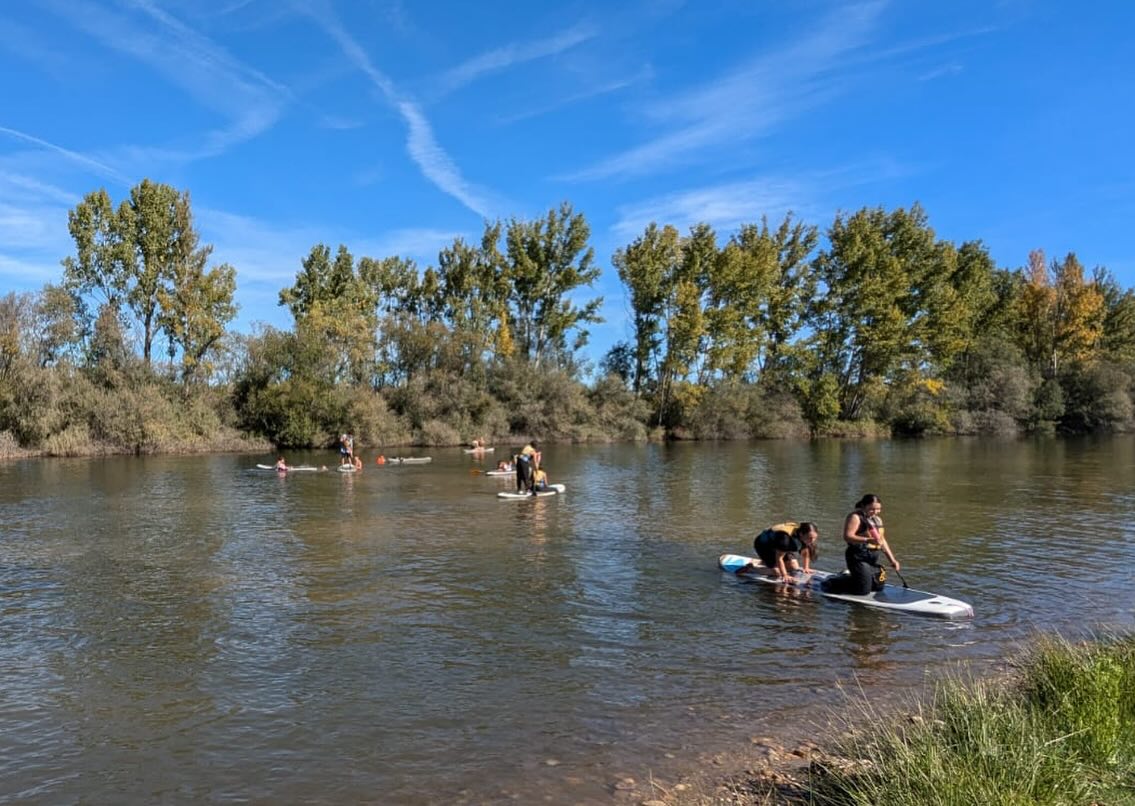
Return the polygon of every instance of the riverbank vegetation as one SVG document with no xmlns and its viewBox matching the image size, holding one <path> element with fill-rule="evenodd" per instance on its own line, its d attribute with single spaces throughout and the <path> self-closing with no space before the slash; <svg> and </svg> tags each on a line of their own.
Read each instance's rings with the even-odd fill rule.
<svg viewBox="0 0 1135 806">
<path fill-rule="evenodd" d="M 293 316 L 290 330 L 261 326 L 251 333 L 233 333 L 237 267 L 210 264 L 212 248 L 199 242 L 187 192 L 145 180 L 116 206 L 104 190 L 89 193 L 68 215 L 75 252 L 63 258 L 60 281 L 35 292 L 0 297 L 0 453 L 67 454 L 326 446 L 346 430 L 362 445 L 453 445 L 481 436 L 499 441 L 523 434 L 570 441 L 958 434 L 1081 433 L 1135 428 L 1135 295 L 1102 266 L 1088 271 L 1074 253 L 1051 262 L 1037 250 L 1019 268 L 998 268 L 979 240 L 955 243 L 938 239 L 921 207 L 841 213 L 823 230 L 789 216 L 775 226 L 763 219 L 723 234 L 702 223 L 681 234 L 674 226 L 653 224 L 610 257 L 627 296 L 626 336 L 593 364 L 582 358 L 591 327 L 600 321 L 602 299 L 590 293 L 600 275 L 586 218 L 566 203 L 539 219 L 487 222 L 478 242 L 454 241 L 425 269 L 402 256 L 354 256 L 347 246 L 313 245 L 278 300 Z"/>
<path fill-rule="evenodd" d="M 1012 679 L 979 682 L 954 680 L 938 684 L 932 700 L 913 714 L 880 716 L 865 702 L 853 717 L 851 733 L 829 751 L 815 751 L 810 765 L 789 776 L 768 775 L 747 782 L 748 803 L 805 803 L 834 806 L 883 803 L 914 806 L 972 803 L 1010 803 L 1032 806 L 1135 803 L 1135 636 L 1111 637 L 1078 644 L 1058 638 L 1043 638 L 1022 658 Z M 682 802 L 711 802 L 710 793 L 692 791 Z"/>
</svg>

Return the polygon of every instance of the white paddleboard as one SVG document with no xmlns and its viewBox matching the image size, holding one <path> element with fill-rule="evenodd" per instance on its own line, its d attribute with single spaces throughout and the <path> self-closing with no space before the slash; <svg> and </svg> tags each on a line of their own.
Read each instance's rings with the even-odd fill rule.
<svg viewBox="0 0 1135 806">
<path fill-rule="evenodd" d="M 422 464 L 432 462 L 432 457 L 395 457 L 393 458 L 387 458 L 386 463 L 389 464 Z"/>
<path fill-rule="evenodd" d="M 792 586 L 811 590 L 827 598 L 855 603 L 877 608 L 950 619 L 972 618 L 974 614 L 972 606 L 959 600 L 889 583 L 882 590 L 862 595 L 841 594 L 825 592 L 821 586 L 823 580 L 839 575 L 814 569 L 810 574 L 798 574 Z M 719 556 L 718 564 L 721 569 L 735 574 L 747 565 L 754 564 L 756 568 L 744 571 L 740 575 L 747 579 L 754 579 L 772 584 L 782 585 L 787 584 L 773 575 L 772 570 L 761 564 L 758 558 L 726 553 Z"/>
<path fill-rule="evenodd" d="M 469 448 L 463 449 L 464 453 L 471 454 L 486 453 L 495 451 L 495 447 L 486 447 L 484 448 Z"/>
<path fill-rule="evenodd" d="M 352 465 L 339 465 L 337 469 L 339 472 L 348 473 L 352 473 L 357 472 L 357 468 Z"/>
<path fill-rule="evenodd" d="M 491 470 L 489 471 L 485 471 L 484 475 L 489 476 L 495 476 L 499 477 L 510 476 L 516 476 L 516 470 Z"/>
<path fill-rule="evenodd" d="M 534 497 L 545 497 L 560 494 L 566 492 L 566 486 L 562 484 L 551 484 L 547 489 L 536 492 L 534 496 L 529 493 L 505 492 L 500 492 L 497 494 L 498 498 L 506 499 L 519 500 L 529 499 Z"/>
<path fill-rule="evenodd" d="M 279 472 L 293 472 L 316 471 L 319 469 L 313 466 L 289 466 L 282 470 L 277 469 L 274 465 L 257 464 L 257 469 L 267 470 L 271 470 Z"/>
</svg>

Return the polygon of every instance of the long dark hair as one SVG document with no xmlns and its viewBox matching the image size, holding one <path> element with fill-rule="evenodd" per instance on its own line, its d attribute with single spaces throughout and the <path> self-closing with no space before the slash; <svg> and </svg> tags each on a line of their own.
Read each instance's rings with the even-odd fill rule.
<svg viewBox="0 0 1135 806">
<path fill-rule="evenodd" d="M 818 539 L 809 545 L 803 543 L 803 538 L 809 534 L 815 529 L 818 535 L 818 529 L 814 523 L 810 522 L 801 522 L 794 531 L 794 535 L 799 538 L 803 546 L 802 551 L 805 550 L 809 552 L 811 560 L 818 559 Z"/>
<path fill-rule="evenodd" d="M 876 494 L 865 494 L 855 505 L 855 510 L 864 510 L 869 506 L 876 503 L 881 503 L 881 499 Z"/>
</svg>

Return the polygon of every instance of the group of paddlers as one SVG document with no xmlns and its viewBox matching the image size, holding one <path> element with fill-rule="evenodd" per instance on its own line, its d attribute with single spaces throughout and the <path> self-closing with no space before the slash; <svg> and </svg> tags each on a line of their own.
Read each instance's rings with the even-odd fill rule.
<svg viewBox="0 0 1135 806">
<path fill-rule="evenodd" d="M 516 488 L 518 493 L 525 493 L 533 495 L 548 489 L 548 480 L 546 472 L 541 466 L 542 454 L 539 450 L 538 440 L 532 439 L 525 444 L 519 453 L 515 455 L 513 462 L 516 474 Z"/>
<path fill-rule="evenodd" d="M 363 464 L 361 458 L 355 455 L 354 450 L 354 438 L 352 434 L 344 433 L 340 437 L 340 465 L 345 466 L 349 465 L 357 471 L 362 470 Z"/>
<path fill-rule="evenodd" d="M 860 499 L 844 522 L 843 538 L 846 544 L 845 559 L 849 573 L 830 577 L 823 582 L 823 590 L 832 593 L 862 595 L 882 589 L 887 574 L 880 564 L 880 555 L 884 556 L 897 573 L 901 568 L 886 540 L 881 514 L 882 505 L 878 495 L 867 494 Z M 754 538 L 754 549 L 760 560 L 760 566 L 749 564 L 737 572 L 754 571 L 773 575 L 789 584 L 797 582 L 798 572 L 811 573 L 811 564 L 818 556 L 818 530 L 813 522 L 787 522 L 770 526 Z"/>
</svg>

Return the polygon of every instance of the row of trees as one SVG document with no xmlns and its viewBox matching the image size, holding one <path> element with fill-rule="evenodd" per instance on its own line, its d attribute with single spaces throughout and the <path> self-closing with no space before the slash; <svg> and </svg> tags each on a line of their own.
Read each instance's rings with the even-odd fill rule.
<svg viewBox="0 0 1135 806">
<path fill-rule="evenodd" d="M 657 422 L 672 429 L 688 424 L 707 392 L 744 384 L 791 392 L 813 433 L 843 423 L 878 419 L 902 431 L 973 431 L 973 413 L 997 430 L 1063 428 L 1077 430 L 1124 426 L 1130 422 L 1131 363 L 1135 356 L 1135 293 L 1123 290 L 1107 269 L 1097 268 L 1089 277 L 1074 253 L 1048 264 L 1042 252 L 1033 252 L 1023 270 L 998 269 L 980 241 L 957 245 L 937 238 L 920 206 L 905 210 L 866 209 L 834 219 L 821 250 L 818 229 L 787 217 L 775 230 L 766 223 L 743 226 L 720 247 L 711 228 L 700 224 L 683 237 L 672 227 L 652 225 L 613 258 L 630 296 L 634 336 L 608 353 L 604 365 L 627 380 L 636 393 L 650 399 Z"/>
<path fill-rule="evenodd" d="M 64 260 L 61 281 L 33 294 L 11 294 L 0 303 L 0 451 L 22 447 L 50 451 L 210 449 L 258 438 L 290 446 L 323 445 L 344 429 L 373 444 L 453 444 L 477 435 L 537 434 L 568 439 L 640 439 L 663 435 L 711 438 L 804 434 L 955 433 L 1121 429 L 1131 426 L 1135 354 L 1135 296 L 1102 267 L 1088 273 L 1073 254 L 1050 263 L 1037 251 L 1021 269 L 998 269 L 980 241 L 957 245 L 937 238 L 922 209 L 866 209 L 837 216 L 825 232 L 794 218 L 745 225 L 723 240 L 705 223 L 682 234 L 673 226 L 652 224 L 612 257 L 627 292 L 629 339 L 613 346 L 595 369 L 579 359 L 603 301 L 587 293 L 599 275 L 585 218 L 566 203 L 540 219 L 487 222 L 478 244 L 455 239 L 424 271 L 404 257 L 355 257 L 346 246 L 314 245 L 278 301 L 292 313 L 293 327 L 232 334 L 236 272 L 230 265 L 208 266 L 212 248 L 199 242 L 187 193 L 146 180 L 116 207 L 104 190 L 87 195 L 68 216 L 76 252 Z"/>
</svg>

